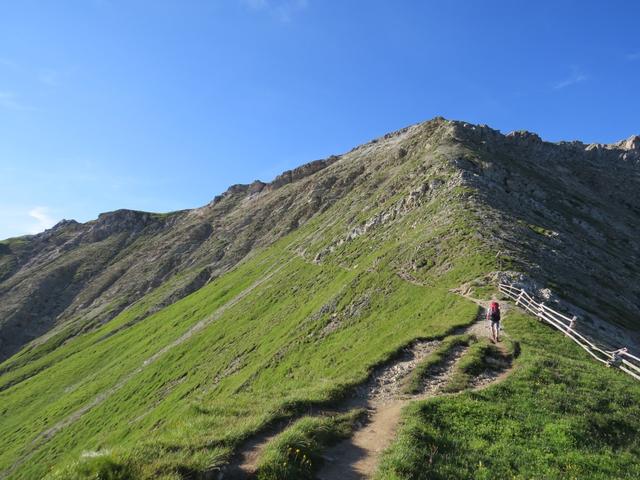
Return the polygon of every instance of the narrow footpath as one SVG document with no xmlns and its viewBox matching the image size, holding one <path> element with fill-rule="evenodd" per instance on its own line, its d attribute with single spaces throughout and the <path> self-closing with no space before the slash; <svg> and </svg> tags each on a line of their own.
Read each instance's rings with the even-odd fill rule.
<svg viewBox="0 0 640 480">
<path fill-rule="evenodd" d="M 358 480 L 371 478 L 377 468 L 380 456 L 395 438 L 403 408 L 413 401 L 431 398 L 442 394 L 460 360 L 467 351 L 468 346 L 457 346 L 448 351 L 443 361 L 433 368 L 423 383 L 421 391 L 414 395 L 407 395 L 402 391 L 407 379 L 414 369 L 443 342 L 436 340 L 415 342 L 403 350 L 398 357 L 373 372 L 368 381 L 356 388 L 350 398 L 333 409 L 318 409 L 307 413 L 312 416 L 328 415 L 348 411 L 355 408 L 364 408 L 368 412 L 367 419 L 349 438 L 324 451 L 324 463 L 316 477 L 321 480 Z M 231 464 L 217 478 L 232 479 L 253 479 L 262 453 L 268 443 L 291 424 L 291 420 L 274 425 L 269 429 L 251 438 L 241 448 Z M 471 380 L 470 389 L 485 388 L 508 375 L 509 365 L 499 365 L 495 368 L 482 372 Z M 478 338 L 489 337 L 489 329 L 484 318 L 486 302 L 472 298 L 462 292 L 456 292 L 480 305 L 478 318 L 474 323 L 458 332 L 471 334 Z"/>
</svg>

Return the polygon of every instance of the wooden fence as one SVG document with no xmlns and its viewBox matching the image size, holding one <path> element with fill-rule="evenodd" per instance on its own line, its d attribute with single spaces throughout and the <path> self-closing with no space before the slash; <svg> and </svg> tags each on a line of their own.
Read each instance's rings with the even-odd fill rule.
<svg viewBox="0 0 640 480">
<path fill-rule="evenodd" d="M 630 354 L 625 347 L 615 350 L 607 350 L 603 347 L 596 345 L 594 340 L 588 338 L 576 331 L 576 325 L 580 320 L 576 317 L 569 317 L 550 308 L 542 302 L 538 302 L 523 289 L 511 285 L 500 283 L 499 288 L 500 292 L 514 300 L 516 305 L 520 306 L 541 320 L 559 330 L 583 348 L 596 360 L 609 366 L 618 368 L 640 381 L 640 358 Z"/>
</svg>

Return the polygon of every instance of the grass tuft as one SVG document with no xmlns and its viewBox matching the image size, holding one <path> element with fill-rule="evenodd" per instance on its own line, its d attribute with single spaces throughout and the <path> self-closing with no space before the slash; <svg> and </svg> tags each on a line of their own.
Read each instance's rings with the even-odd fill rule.
<svg viewBox="0 0 640 480">
<path fill-rule="evenodd" d="M 490 360 L 507 362 L 509 360 L 502 351 L 494 344 L 486 338 L 482 338 L 471 345 L 458 362 L 448 383 L 444 386 L 444 391 L 451 393 L 461 391 L 469 387 L 473 378 L 484 371 L 494 369 L 495 364 Z"/>
<path fill-rule="evenodd" d="M 80 459 L 52 472 L 48 478 L 52 480 L 84 480 L 88 479 L 99 480 L 131 480 L 134 476 L 131 466 L 121 459 L 118 458 L 109 452 L 91 452 L 93 453 L 83 455 Z"/>
<path fill-rule="evenodd" d="M 322 461 L 321 452 L 327 447 L 349 437 L 357 424 L 364 419 L 366 411 L 358 409 L 346 414 L 329 417 L 306 417 L 299 420 L 269 443 L 263 453 L 257 471 L 257 479 L 262 480 L 312 480 Z"/>
<path fill-rule="evenodd" d="M 413 371 L 409 377 L 406 384 L 403 388 L 403 392 L 407 394 L 417 394 L 421 392 L 425 381 L 433 372 L 437 368 L 444 362 L 454 348 L 461 346 L 467 346 L 477 341 L 474 335 L 467 334 L 451 336 L 444 339 L 441 345 L 437 348 L 420 363 Z"/>
</svg>

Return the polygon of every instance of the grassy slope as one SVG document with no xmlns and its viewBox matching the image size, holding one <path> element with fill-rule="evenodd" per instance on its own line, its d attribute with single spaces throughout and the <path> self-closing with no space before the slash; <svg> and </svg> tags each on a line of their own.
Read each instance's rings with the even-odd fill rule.
<svg viewBox="0 0 640 480">
<path fill-rule="evenodd" d="M 146 308 L 144 300 L 96 331 L 76 338 L 51 352 L 45 344 L 33 363 L 11 360 L 12 367 L 0 379 L 0 432 L 5 446 L 0 453 L 0 470 L 6 470 L 19 461 L 10 478 L 38 478 L 51 469 L 62 478 L 82 477 L 77 461 L 81 452 L 109 449 L 111 454 L 96 461 L 115 471 L 120 468 L 138 477 L 173 478 L 221 464 L 240 440 L 276 417 L 291 415 L 299 405 L 336 399 L 346 388 L 365 379 L 370 369 L 416 337 L 440 336 L 454 327 L 471 322 L 477 307 L 447 291 L 487 270 L 493 257 L 474 242 L 464 214 L 451 203 L 446 219 L 436 217 L 439 206 L 433 203 L 405 216 L 401 221 L 345 243 L 316 264 L 308 260 L 339 235 L 327 235 L 325 230 L 336 224 L 330 213 L 311 222 L 192 295 L 134 325 L 121 329 Z M 129 381 L 80 418 L 48 439 L 40 434 L 124 379 Z M 421 287 L 400 279 L 395 272 L 415 256 L 434 256 L 422 279 L 431 286 Z M 196 335 L 137 372 L 143 361 L 211 314 L 217 318 Z M 419 243 L 444 246 L 440 251 L 419 251 L 414 247 Z M 302 245 L 308 249 L 305 257 L 295 254 Z M 71 470 L 58 467 L 71 462 Z M 345 233 L 345 225 L 335 230 Z"/>
<path fill-rule="evenodd" d="M 440 398 L 414 404 L 404 414 L 405 422 L 397 440 L 385 456 L 377 478 L 383 480 L 412 479 L 530 479 L 640 479 L 640 385 L 628 376 L 593 362 L 587 354 L 557 332 L 518 312 L 512 311 L 505 320 L 507 332 L 522 345 L 515 372 L 503 383 L 482 391 Z"/>
</svg>

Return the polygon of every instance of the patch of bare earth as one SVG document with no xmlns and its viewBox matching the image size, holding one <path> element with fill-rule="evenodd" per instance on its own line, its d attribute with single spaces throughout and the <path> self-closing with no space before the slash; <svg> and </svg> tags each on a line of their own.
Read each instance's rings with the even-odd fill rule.
<svg viewBox="0 0 640 480">
<path fill-rule="evenodd" d="M 368 422 L 351 437 L 328 449 L 324 456 L 325 463 L 316 477 L 321 480 L 353 480 L 371 477 L 376 470 L 381 453 L 388 447 L 393 440 L 400 422 L 402 409 L 411 401 L 430 397 L 439 394 L 448 381 L 456 364 L 466 351 L 466 347 L 455 347 L 449 354 L 443 363 L 435 369 L 433 373 L 426 381 L 421 394 L 410 396 L 401 394 L 400 391 L 403 381 L 413 368 L 394 378 L 391 384 L 387 384 L 385 395 L 371 398 L 369 402 L 369 415 Z"/>
</svg>

